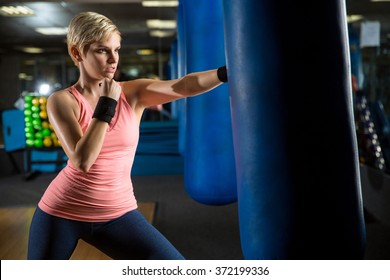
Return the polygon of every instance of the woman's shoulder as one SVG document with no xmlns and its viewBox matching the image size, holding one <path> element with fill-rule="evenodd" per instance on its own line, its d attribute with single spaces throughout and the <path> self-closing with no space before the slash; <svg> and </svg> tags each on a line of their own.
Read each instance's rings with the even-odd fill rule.
<svg viewBox="0 0 390 280">
<path fill-rule="evenodd" d="M 69 90 L 70 89 L 65 89 L 54 92 L 48 98 L 47 103 L 48 111 L 55 111 L 59 112 L 64 111 L 69 111 L 70 108 L 73 112 L 77 113 L 79 110 L 79 106 L 77 101 L 75 97 Z"/>
<path fill-rule="evenodd" d="M 69 89 L 63 89 L 52 93 L 48 98 L 48 102 L 72 102 L 76 101 L 75 96 L 71 93 Z"/>
</svg>

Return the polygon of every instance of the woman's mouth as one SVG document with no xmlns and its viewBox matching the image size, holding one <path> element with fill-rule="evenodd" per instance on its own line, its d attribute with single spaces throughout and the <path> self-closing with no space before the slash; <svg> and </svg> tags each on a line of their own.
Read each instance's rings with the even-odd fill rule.
<svg viewBox="0 0 390 280">
<path fill-rule="evenodd" d="M 113 73 L 111 74 L 115 73 L 116 69 L 116 67 L 108 67 L 110 68 L 106 68 L 106 72 L 109 73 Z"/>
</svg>

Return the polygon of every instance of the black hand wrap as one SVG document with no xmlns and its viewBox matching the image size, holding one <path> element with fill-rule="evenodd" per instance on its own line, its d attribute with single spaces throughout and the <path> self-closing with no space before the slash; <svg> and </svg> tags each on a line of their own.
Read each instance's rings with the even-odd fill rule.
<svg viewBox="0 0 390 280">
<path fill-rule="evenodd" d="M 115 114 L 115 110 L 117 105 L 117 101 L 116 100 L 109 97 L 103 96 L 102 95 L 99 99 L 94 112 L 93 117 L 93 118 L 110 123 L 112 119 Z"/>
<path fill-rule="evenodd" d="M 222 66 L 217 69 L 217 75 L 219 80 L 224 83 L 228 82 L 227 70 L 226 66 Z"/>
</svg>

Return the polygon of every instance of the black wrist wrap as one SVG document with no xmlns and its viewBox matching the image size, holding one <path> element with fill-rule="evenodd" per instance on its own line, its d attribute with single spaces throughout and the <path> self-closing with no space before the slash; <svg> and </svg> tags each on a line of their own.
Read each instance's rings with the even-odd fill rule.
<svg viewBox="0 0 390 280">
<path fill-rule="evenodd" d="M 219 80 L 224 83 L 228 82 L 227 70 L 226 66 L 222 66 L 217 69 L 217 75 Z"/>
<path fill-rule="evenodd" d="M 99 99 L 94 112 L 93 117 L 93 118 L 110 123 L 112 119 L 115 114 L 115 110 L 117 105 L 117 101 L 114 99 L 105 96 L 101 96 Z"/>
</svg>

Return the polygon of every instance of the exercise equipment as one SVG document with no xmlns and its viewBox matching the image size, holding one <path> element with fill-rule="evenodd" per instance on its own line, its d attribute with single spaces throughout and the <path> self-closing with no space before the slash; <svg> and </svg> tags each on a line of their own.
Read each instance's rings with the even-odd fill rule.
<svg viewBox="0 0 390 280">
<path fill-rule="evenodd" d="M 178 148 L 178 122 L 173 120 L 171 121 L 153 121 L 141 122 L 140 129 L 139 141 L 131 173 L 134 176 L 144 176 L 167 175 L 184 175 L 184 160 L 182 156 L 180 156 Z"/>
<path fill-rule="evenodd" d="M 379 125 L 388 123 L 387 118 L 380 105 L 380 100 L 370 105 L 365 95 L 355 96 L 355 112 L 356 128 L 359 151 L 359 159 L 361 163 L 375 168 L 382 171 L 387 171 L 388 169 L 385 158 L 387 154 L 385 154 L 384 143 L 388 144 L 388 135 L 384 138 L 386 130 L 385 126 Z"/>
<path fill-rule="evenodd" d="M 206 94 L 186 99 L 186 128 L 184 161 L 185 165 L 185 188 L 188 194 L 195 200 L 204 204 L 217 205 L 232 203 L 237 200 L 236 180 L 229 97 L 227 85 L 223 85 Z M 185 52 L 186 73 L 202 71 L 209 69 L 215 69 L 225 64 L 225 56 L 223 27 L 222 4 L 221 0 L 214 1 L 204 0 L 181 0 L 178 10 L 182 12 L 180 21 L 184 24 Z"/>
<path fill-rule="evenodd" d="M 25 148 L 25 142 L 26 142 L 24 129 L 24 114 L 22 110 L 14 109 L 9 109 L 1 112 L 2 134 L 4 143 L 4 150 L 8 156 L 12 164 L 13 168 L 19 174 L 21 170 L 15 157 L 14 156 L 15 153 L 21 151 Z"/>
<path fill-rule="evenodd" d="M 52 127 L 49 123 L 46 107 L 47 102 L 47 98 L 43 96 L 37 96 L 32 94 L 24 95 L 24 116 L 25 130 L 26 146 L 29 148 L 40 148 L 61 147 L 60 143 Z"/>
<path fill-rule="evenodd" d="M 25 179 L 28 180 L 35 178 L 39 172 L 50 172 L 59 171 L 65 164 L 67 160 L 67 157 L 63 151 L 59 140 L 53 128 L 48 119 L 47 110 L 47 97 L 38 95 L 34 93 L 29 93 L 23 97 L 24 101 L 24 109 L 22 113 L 24 116 L 24 127 L 25 145 L 26 149 L 24 154 L 25 172 Z"/>
<path fill-rule="evenodd" d="M 236 160 L 240 230 L 243 254 L 246 259 L 360 259 L 364 257 L 365 232 L 355 129 L 353 118 L 345 3 L 337 0 L 304 2 L 295 0 L 245 0 L 241 1 L 223 0 L 226 39 L 227 63 L 229 71 L 229 87 L 231 95 L 233 131 Z"/>
<path fill-rule="evenodd" d="M 178 73 L 178 41 L 177 39 L 172 42 L 168 61 L 168 79 L 175 79 L 179 78 Z M 170 103 L 171 115 L 170 120 L 178 120 L 179 118 L 178 102 L 177 100 Z"/>
<path fill-rule="evenodd" d="M 179 1 L 177 20 L 177 73 L 178 77 L 182 77 L 187 73 L 186 50 L 186 44 L 184 22 L 184 13 L 183 4 Z M 179 151 L 182 156 L 186 155 L 185 154 L 185 148 L 186 144 L 185 140 L 186 130 L 186 99 L 180 99 L 176 101 L 177 107 L 178 120 L 179 128 L 178 132 L 179 142 Z"/>
</svg>

